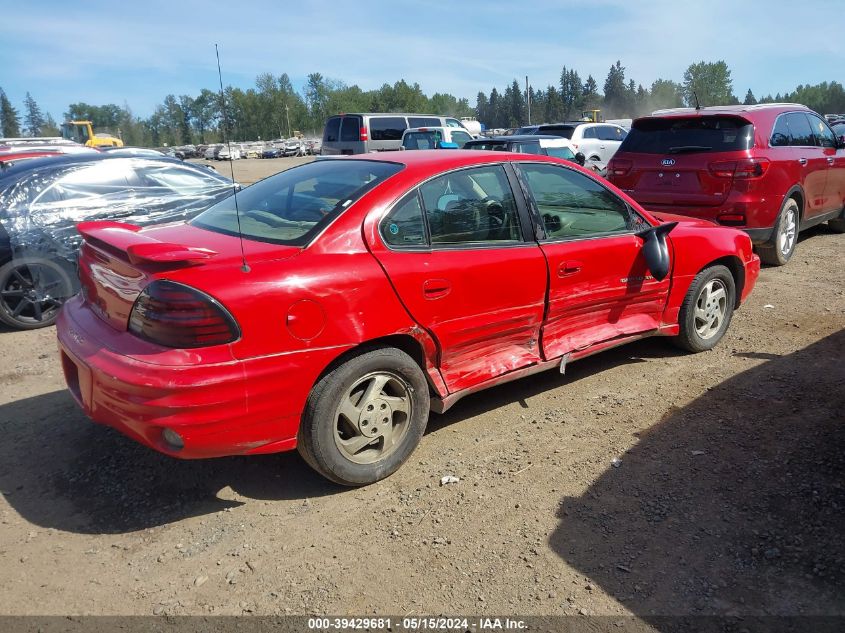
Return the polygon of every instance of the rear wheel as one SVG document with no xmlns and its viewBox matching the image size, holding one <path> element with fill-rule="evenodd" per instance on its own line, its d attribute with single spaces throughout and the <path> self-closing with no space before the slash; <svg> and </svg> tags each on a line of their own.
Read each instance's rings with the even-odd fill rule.
<svg viewBox="0 0 845 633">
<path fill-rule="evenodd" d="M 27 257 L 13 260 L 0 267 L 0 322 L 14 328 L 27 330 L 50 326 L 55 322 L 62 304 L 73 292 L 73 286 L 70 276 L 59 264 L 47 259 Z"/>
<path fill-rule="evenodd" d="M 699 352 L 713 349 L 724 335 L 731 321 L 735 303 L 735 283 L 731 273 L 725 266 L 717 265 L 702 270 L 693 281 L 682 304 L 679 316 L 680 333 L 673 340 L 676 345 L 690 352 Z"/>
<path fill-rule="evenodd" d="M 757 251 L 763 263 L 774 266 L 781 266 L 786 264 L 794 253 L 798 237 L 800 213 L 797 201 L 793 198 L 788 198 L 782 208 L 770 239 L 766 244 L 758 246 Z"/>
<path fill-rule="evenodd" d="M 421 369 L 409 355 L 395 348 L 378 348 L 351 358 L 324 376 L 313 389 L 306 405 L 298 440 L 299 452 L 310 466 L 327 478 L 342 485 L 357 486 L 373 483 L 392 474 L 405 462 L 420 441 L 428 420 L 430 402 L 427 382 Z"/>
</svg>

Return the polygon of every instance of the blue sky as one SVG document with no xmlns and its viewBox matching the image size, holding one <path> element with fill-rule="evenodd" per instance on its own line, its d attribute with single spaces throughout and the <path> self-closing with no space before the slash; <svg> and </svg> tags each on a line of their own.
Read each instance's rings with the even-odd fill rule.
<svg viewBox="0 0 845 633">
<path fill-rule="evenodd" d="M 839 28 L 842 0 L 771 0 L 687 2 L 676 0 L 580 0 L 464 1 L 428 0 L 309 0 L 291 1 L 247 0 L 225 3 L 213 0 L 83 0 L 75 2 L 0 0 L 0 85 L 20 111 L 26 90 L 58 120 L 71 102 L 128 104 L 136 115 L 147 117 L 167 93 L 192 95 L 217 85 L 214 44 L 219 43 L 225 83 L 248 88 L 260 72 L 287 73 L 298 88 L 311 71 L 369 89 L 401 79 L 418 83 L 427 94 L 446 91 L 474 102 L 479 89 L 488 92 L 527 75 L 535 88 L 558 82 L 561 66 L 574 67 L 584 79 L 592 73 L 601 88 L 610 65 L 620 58 L 629 78 L 648 87 L 657 77 L 681 81 L 685 68 L 692 62 L 725 60 L 732 71 L 735 92 L 741 99 L 749 87 L 758 96 L 791 90 L 800 83 L 844 80 L 845 40 Z"/>
</svg>

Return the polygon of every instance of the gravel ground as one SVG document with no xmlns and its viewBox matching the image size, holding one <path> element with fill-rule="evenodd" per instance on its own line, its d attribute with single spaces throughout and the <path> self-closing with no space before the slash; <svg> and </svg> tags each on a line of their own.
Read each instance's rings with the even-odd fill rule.
<svg viewBox="0 0 845 633">
<path fill-rule="evenodd" d="M 845 456 L 843 353 L 845 349 L 844 237 L 820 227 L 804 234 L 793 262 L 781 269 L 764 269 L 757 287 L 717 350 L 697 355 L 681 354 L 662 339 L 639 342 L 570 365 L 565 376 L 550 371 L 467 398 L 443 416 L 433 416 L 427 434 L 409 462 L 390 479 L 357 491 L 333 486 L 309 470 L 296 453 L 188 462 L 167 459 L 87 420 L 65 392 L 52 329 L 30 332 L 0 332 L 0 614 L 571 614 L 638 615 L 647 623 L 657 615 L 736 614 L 845 614 L 845 493 L 842 476 Z M 236 178 L 245 183 L 294 163 L 294 159 L 235 162 Z M 440 486 L 441 476 L 458 476 L 459 482 Z"/>
</svg>

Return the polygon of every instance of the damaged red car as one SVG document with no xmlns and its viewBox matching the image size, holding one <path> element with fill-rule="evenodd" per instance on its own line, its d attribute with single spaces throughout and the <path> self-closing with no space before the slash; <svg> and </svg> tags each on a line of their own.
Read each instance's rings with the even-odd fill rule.
<svg viewBox="0 0 845 633">
<path fill-rule="evenodd" d="M 77 227 L 84 238 L 79 264 L 82 293 L 65 304 L 57 323 L 64 375 L 71 392 L 90 417 L 170 456 L 188 458 L 267 453 L 297 448 L 312 468 L 341 485 L 364 485 L 387 477 L 406 461 L 423 435 L 430 412 L 443 412 L 465 395 L 648 336 L 665 336 L 692 352 L 711 349 L 724 335 L 734 311 L 753 289 L 760 265 L 746 233 L 700 220 L 648 213 L 616 188 L 570 162 L 543 156 L 494 152 L 406 152 L 316 161 L 284 171 L 216 204 L 189 222 L 144 228 L 116 222 L 84 222 Z"/>
</svg>

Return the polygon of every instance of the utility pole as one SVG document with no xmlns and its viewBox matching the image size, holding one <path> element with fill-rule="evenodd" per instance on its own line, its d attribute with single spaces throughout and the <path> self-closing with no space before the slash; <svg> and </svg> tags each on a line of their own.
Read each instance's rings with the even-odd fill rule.
<svg viewBox="0 0 845 633">
<path fill-rule="evenodd" d="M 291 130 L 289 116 L 289 108 L 287 102 L 285 105 L 287 123 L 288 131 L 288 138 L 292 137 L 291 136 Z"/>
<path fill-rule="evenodd" d="M 528 121 L 528 125 L 531 125 L 531 107 L 530 90 L 529 86 L 528 77 L 527 74 L 525 78 L 526 90 L 527 107 Z"/>
</svg>

